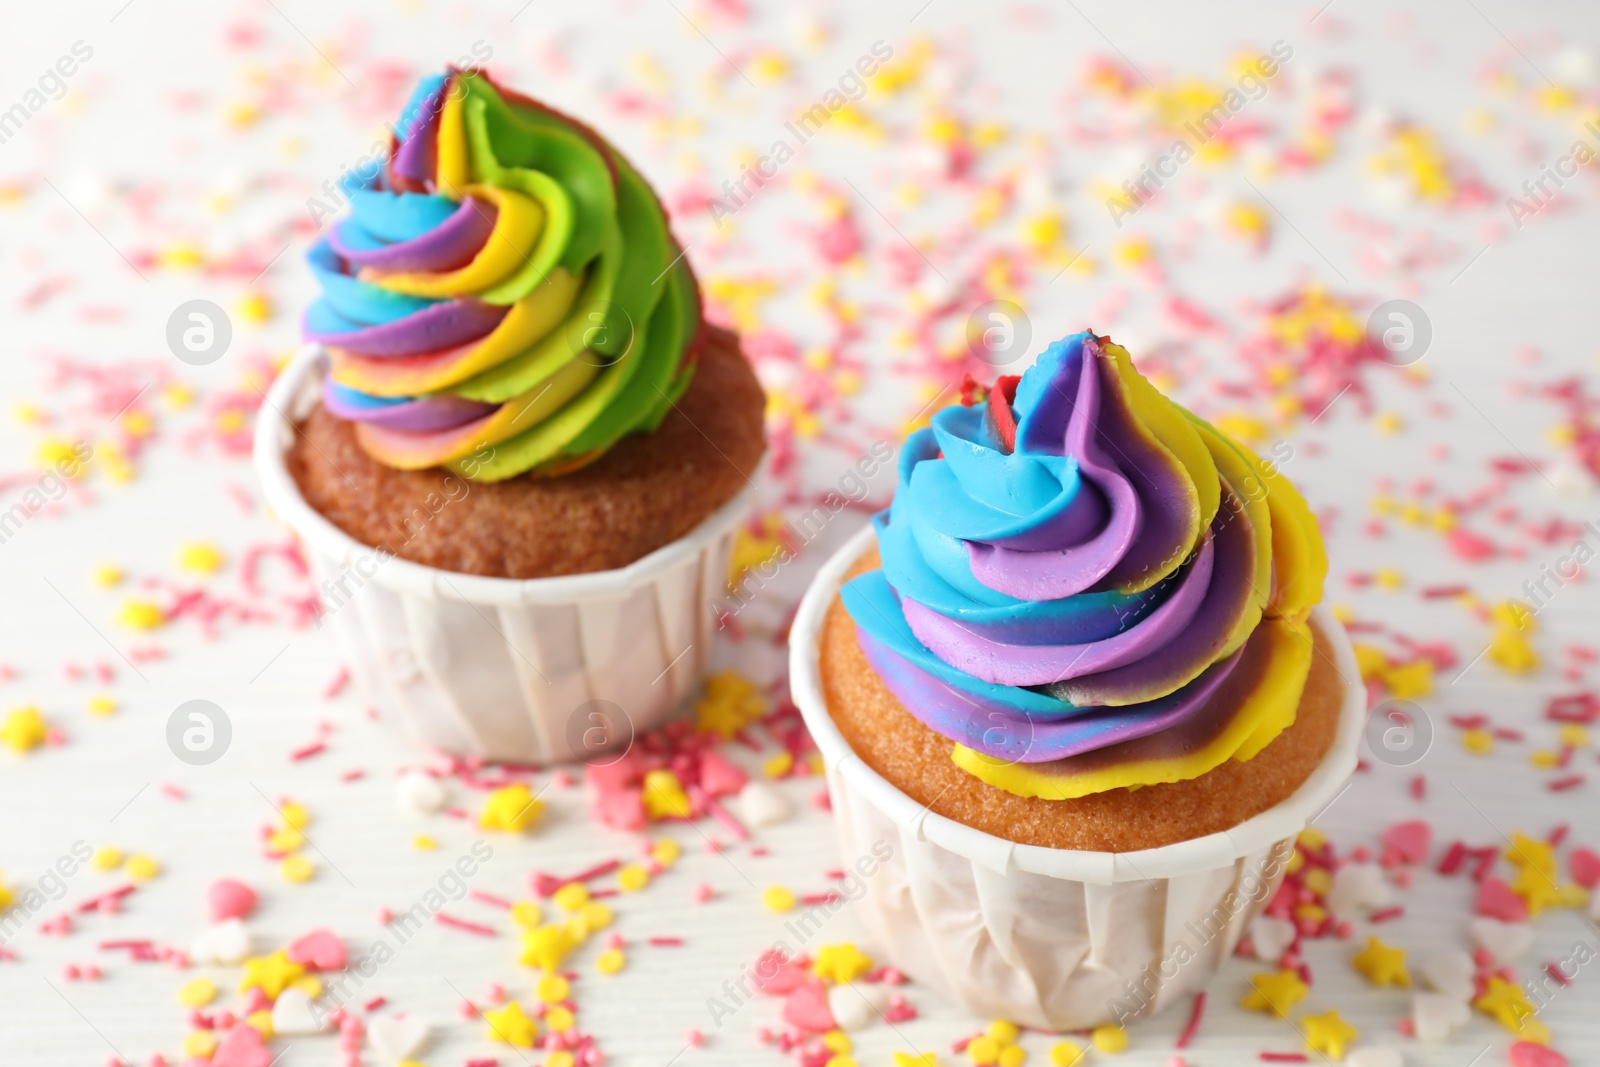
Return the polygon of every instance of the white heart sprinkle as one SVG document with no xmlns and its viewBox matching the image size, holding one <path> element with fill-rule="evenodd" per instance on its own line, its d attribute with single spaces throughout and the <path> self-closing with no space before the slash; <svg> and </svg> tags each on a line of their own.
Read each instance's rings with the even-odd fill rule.
<svg viewBox="0 0 1600 1067">
<path fill-rule="evenodd" d="M 1469 932 L 1474 945 L 1487 951 L 1498 962 L 1507 963 L 1519 956 L 1531 946 L 1534 937 L 1531 925 L 1524 923 L 1509 923 L 1489 917 L 1481 916 L 1472 919 L 1469 924 Z"/>
<path fill-rule="evenodd" d="M 290 1036 L 316 1034 L 328 1028 L 327 1020 L 323 1018 L 309 996 L 301 989 L 291 986 L 282 991 L 274 1002 L 271 1015 L 273 1030 L 276 1034 Z"/>
<path fill-rule="evenodd" d="M 1413 995 L 1412 1015 L 1416 1039 L 1420 1041 L 1434 1043 L 1445 1041 L 1453 1030 L 1466 1024 L 1470 1017 L 1470 1009 L 1465 1002 L 1437 993 L 1418 992 Z"/>
<path fill-rule="evenodd" d="M 1469 1000 L 1473 996 L 1475 967 L 1471 956 L 1463 950 L 1452 950 L 1430 956 L 1421 963 L 1419 971 L 1426 984 L 1437 992 L 1461 1001 Z"/>
<path fill-rule="evenodd" d="M 846 984 L 829 986 L 827 993 L 828 1007 L 840 1031 L 851 1032 L 862 1029 L 878 1018 L 888 1005 L 888 992 L 880 985 Z"/>
<path fill-rule="evenodd" d="M 402 1018 L 382 1016 L 368 1020 L 367 1025 L 368 1044 L 376 1054 L 392 1062 L 398 1063 L 409 1058 L 424 1046 L 432 1030 L 425 1021 L 410 1017 Z"/>
<path fill-rule="evenodd" d="M 1266 915 L 1255 918 L 1249 929 L 1249 936 L 1256 959 L 1271 963 L 1280 959 L 1294 939 L 1297 927 L 1291 921 Z"/>
<path fill-rule="evenodd" d="M 444 786 L 437 778 L 421 772 L 409 771 L 398 776 L 396 787 L 397 800 L 402 811 L 417 815 L 425 815 L 435 813 L 442 809 L 448 801 L 448 795 Z"/>
<path fill-rule="evenodd" d="M 1328 908 L 1338 917 L 1353 917 L 1356 908 L 1380 909 L 1388 906 L 1392 900 L 1392 892 L 1380 867 L 1369 863 L 1353 863 L 1342 866 L 1334 873 L 1332 885 L 1327 896 Z"/>
<path fill-rule="evenodd" d="M 773 787 L 759 780 L 751 780 L 741 790 L 737 797 L 737 804 L 741 818 L 746 825 L 755 828 L 775 825 L 788 819 L 792 811 L 791 803 Z"/>
<path fill-rule="evenodd" d="M 236 918 L 226 920 L 203 928 L 191 944 L 190 959 L 194 963 L 235 964 L 242 962 L 250 953 L 250 936 L 242 921 Z"/>
</svg>

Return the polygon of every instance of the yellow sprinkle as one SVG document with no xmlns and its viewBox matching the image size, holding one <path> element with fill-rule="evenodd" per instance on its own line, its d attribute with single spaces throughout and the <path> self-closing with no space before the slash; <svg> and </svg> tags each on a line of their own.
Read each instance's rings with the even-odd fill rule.
<svg viewBox="0 0 1600 1067">
<path fill-rule="evenodd" d="M 1325 868 L 1318 867 L 1307 873 L 1304 879 L 1304 885 L 1318 896 L 1324 896 L 1332 889 L 1332 874 Z"/>
<path fill-rule="evenodd" d="M 480 828 L 513 832 L 520 832 L 532 826 L 539 818 L 543 809 L 543 802 L 533 795 L 527 785 L 518 784 L 499 788 L 490 793 L 480 814 L 479 821 Z"/>
<path fill-rule="evenodd" d="M 278 829 L 267 837 L 267 845 L 270 851 L 280 854 L 296 852 L 304 846 L 304 835 L 295 829 Z"/>
<path fill-rule="evenodd" d="M 596 959 L 596 968 L 600 973 L 607 976 L 618 974 L 625 967 L 625 957 L 623 951 L 616 949 L 609 949 L 602 952 Z"/>
<path fill-rule="evenodd" d="M 273 316 L 273 308 L 270 300 L 266 295 L 259 293 L 251 293 L 241 297 L 236 306 L 237 313 L 242 320 L 254 324 L 259 324 L 267 321 Z"/>
<path fill-rule="evenodd" d="M 212 1030 L 200 1030 L 189 1033 L 184 1040 L 182 1048 L 185 1056 L 191 1058 L 209 1060 L 216 1049 L 218 1042 Z"/>
<path fill-rule="evenodd" d="M 570 983 L 563 977 L 556 974 L 548 974 L 541 977 L 535 985 L 535 995 L 541 1001 L 547 1004 L 558 1004 L 567 1000 L 570 994 Z"/>
<path fill-rule="evenodd" d="M 614 916 L 609 906 L 599 901 L 591 901 L 583 907 L 579 917 L 586 931 L 591 934 L 611 926 Z"/>
<path fill-rule="evenodd" d="M 870 971 L 874 961 L 850 942 L 820 947 L 813 968 L 815 974 L 826 981 L 838 984 L 848 983 Z"/>
<path fill-rule="evenodd" d="M 829 1051 L 837 1055 L 842 1055 L 851 1052 L 854 1044 L 846 1033 L 836 1029 L 824 1033 L 822 1040 L 823 1046 Z"/>
<path fill-rule="evenodd" d="M 157 262 L 160 266 L 172 269 L 186 269 L 198 267 L 205 262 L 204 251 L 196 245 L 185 243 L 179 243 L 160 250 L 157 255 Z"/>
<path fill-rule="evenodd" d="M 572 1029 L 575 1025 L 575 1016 L 568 1008 L 556 1006 L 549 1009 L 546 1013 L 545 1018 L 546 1026 L 551 1032 L 564 1033 Z M 548 1059 L 545 1067 L 551 1067 Z"/>
<path fill-rule="evenodd" d="M 1322 848 L 1326 841 L 1325 835 L 1319 830 L 1314 827 L 1308 827 L 1297 836 L 1297 844 L 1306 849 L 1314 852 Z"/>
<path fill-rule="evenodd" d="M 220 570 L 224 563 L 223 553 L 216 546 L 202 542 L 191 542 L 180 546 L 178 560 L 179 568 L 193 573 L 210 574 Z"/>
<path fill-rule="evenodd" d="M 87 710 L 93 714 L 104 717 L 113 714 L 118 708 L 118 703 L 114 697 L 103 694 L 90 697 L 86 703 Z"/>
<path fill-rule="evenodd" d="M 1051 1047 L 1050 1056 L 1052 1067 L 1073 1067 L 1083 1058 L 1085 1051 L 1082 1046 L 1072 1041 L 1061 1041 Z"/>
<path fill-rule="evenodd" d="M 415 849 L 427 851 L 436 850 L 439 846 L 438 841 L 433 837 L 423 834 L 419 834 L 414 837 L 412 841 L 412 845 Z"/>
<path fill-rule="evenodd" d="M 998 1067 L 1021 1067 L 1026 1061 L 1027 1053 L 1020 1045 L 1012 1044 L 1001 1048 L 998 1060 Z"/>
<path fill-rule="evenodd" d="M 665 839 L 655 845 L 652 851 L 652 858 L 663 867 L 668 867 L 675 863 L 682 855 L 682 846 L 674 839 Z"/>
<path fill-rule="evenodd" d="M 160 866 L 154 858 L 144 854 L 136 854 L 131 856 L 126 860 L 125 871 L 128 877 L 136 881 L 145 881 L 156 877 L 160 872 Z"/>
<path fill-rule="evenodd" d="M 245 1017 L 245 1023 L 258 1031 L 264 1039 L 271 1039 L 275 1034 L 272 1024 L 272 1016 L 270 1010 L 264 1009 L 251 1013 Z"/>
<path fill-rule="evenodd" d="M 303 805 L 293 802 L 289 802 L 282 805 L 279 813 L 286 826 L 298 830 L 303 829 L 310 823 L 310 814 Z"/>
<path fill-rule="evenodd" d="M 551 897 L 552 902 L 561 910 L 570 913 L 579 911 L 590 901 L 589 893 L 585 886 L 580 883 L 570 883 L 558 889 Z"/>
<path fill-rule="evenodd" d="M 1393 568 L 1383 568 L 1374 573 L 1373 578 L 1375 584 L 1385 589 L 1396 590 L 1402 588 L 1405 583 L 1404 576 L 1397 570 Z"/>
<path fill-rule="evenodd" d="M 1126 1049 L 1128 1044 L 1128 1037 L 1126 1032 L 1122 1027 L 1108 1024 L 1095 1028 L 1092 1033 L 1092 1042 L 1097 1050 L 1110 1054 L 1120 1053 Z"/>
<path fill-rule="evenodd" d="M 763 903 L 770 910 L 777 912 L 786 912 L 792 910 L 796 902 L 794 894 L 786 888 L 775 886 L 767 889 L 763 895 Z"/>
<path fill-rule="evenodd" d="M 315 872 L 315 867 L 311 860 L 302 855 L 293 855 L 284 859 L 280 866 L 281 875 L 287 881 L 293 883 L 301 883 L 311 880 Z"/>
<path fill-rule="evenodd" d="M 165 624 L 166 620 L 163 609 L 153 602 L 131 599 L 124 603 L 117 617 L 119 623 L 131 629 L 149 631 L 156 629 Z"/>
<path fill-rule="evenodd" d="M 776 754 L 763 762 L 763 771 L 768 778 L 780 778 L 788 774 L 793 766 L 794 759 L 791 753 L 785 751 Z"/>
<path fill-rule="evenodd" d="M 642 799 L 647 816 L 652 819 L 677 818 L 688 818 L 692 811 L 691 804 L 680 780 L 671 770 L 659 769 L 647 773 L 644 778 Z"/>
<path fill-rule="evenodd" d="M 1583 748 L 1589 746 L 1589 735 L 1582 725 L 1575 723 L 1563 724 L 1559 731 L 1558 738 L 1561 745 L 1573 748 Z"/>
<path fill-rule="evenodd" d="M 123 854 L 120 849 L 113 846 L 103 846 L 95 850 L 91 858 L 91 864 L 96 870 L 104 872 L 114 870 L 122 864 Z"/>
<path fill-rule="evenodd" d="M 1019 1037 L 1019 1029 L 1015 1024 L 1004 1020 L 994 1020 L 986 1030 L 987 1035 L 1004 1045 L 1015 1043 Z"/>
<path fill-rule="evenodd" d="M 1416 699 L 1432 693 L 1435 668 L 1433 662 L 1427 659 L 1420 659 L 1408 664 L 1388 668 L 1381 672 L 1380 677 L 1392 696 L 1398 699 Z"/>
<path fill-rule="evenodd" d="M 1385 412 L 1377 415 L 1374 420 L 1375 429 L 1381 434 L 1390 435 L 1397 433 L 1403 428 L 1404 424 L 1402 417 L 1395 413 Z"/>
<path fill-rule="evenodd" d="M 193 1008 L 202 1007 L 210 1003 L 216 998 L 218 991 L 216 986 L 210 979 L 201 977 L 194 979 L 182 986 L 178 992 L 177 999 L 181 1006 Z"/>
<path fill-rule="evenodd" d="M 1464 748 L 1475 754 L 1486 754 L 1494 748 L 1494 737 L 1490 732 L 1482 729 L 1470 729 L 1463 732 L 1461 739 Z"/>
<path fill-rule="evenodd" d="M 650 881 L 649 872 L 643 867 L 636 865 L 626 865 L 617 871 L 619 889 L 625 892 L 639 892 L 648 886 Z"/>
<path fill-rule="evenodd" d="M 44 718 L 35 706 L 26 706 L 10 711 L 0 723 L 0 743 L 19 753 L 26 753 L 44 743 L 49 735 Z"/>
<path fill-rule="evenodd" d="M 114 564 L 102 563 L 94 567 L 90 573 L 90 582 L 98 588 L 109 588 L 120 584 L 124 579 L 124 573 L 122 569 Z"/>
<path fill-rule="evenodd" d="M 540 906 L 532 901 L 519 901 L 514 904 L 511 910 L 513 921 L 520 927 L 527 929 L 537 928 L 543 920 Z"/>
<path fill-rule="evenodd" d="M 983 1067 L 992 1067 L 999 1059 L 1000 1044 L 990 1036 L 984 1035 L 973 1039 L 968 1045 L 967 1052 L 973 1064 Z"/>
<path fill-rule="evenodd" d="M 324 987 L 320 978 L 313 974 L 305 974 L 295 979 L 291 984 L 295 988 L 306 994 L 308 998 L 315 1000 L 321 997 L 324 991 Z"/>
<path fill-rule="evenodd" d="M 1561 756 L 1558 752 L 1547 750 L 1536 750 L 1530 754 L 1530 761 L 1533 766 L 1543 769 L 1553 768 L 1560 765 Z"/>
</svg>

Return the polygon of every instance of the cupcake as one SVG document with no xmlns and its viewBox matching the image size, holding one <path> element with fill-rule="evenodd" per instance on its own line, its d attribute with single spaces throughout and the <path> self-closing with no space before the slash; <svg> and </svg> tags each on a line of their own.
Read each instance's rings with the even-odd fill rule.
<svg viewBox="0 0 1600 1067">
<path fill-rule="evenodd" d="M 1109 339 L 1084 332 L 1051 345 L 1020 378 L 1006 377 L 939 412 L 903 445 L 894 503 L 826 566 L 804 599 L 794 627 L 791 666 L 796 699 L 821 750 L 847 855 L 893 849 L 860 900 L 862 921 L 895 966 L 981 1015 L 1059 1031 L 1122 1021 L 1158 1009 L 1202 985 L 1276 889 L 1297 834 L 1351 774 L 1366 704 L 1348 639 L 1320 602 L 1327 564 L 1316 520 L 1290 482 L 1249 450 L 1160 394 Z"/>
<path fill-rule="evenodd" d="M 256 457 L 269 499 L 308 545 L 321 583 L 320 620 L 336 624 L 346 639 L 354 676 L 377 707 L 402 719 L 420 739 L 459 754 L 522 762 L 589 756 L 655 724 L 680 704 L 702 676 L 735 529 L 750 507 L 764 442 L 764 395 L 733 334 L 705 323 L 696 280 L 656 196 L 631 163 L 589 127 L 468 70 L 423 79 L 396 124 L 391 148 L 340 180 L 349 210 L 310 251 L 307 261 L 322 293 L 303 316 L 307 343 L 275 383 L 257 428 Z"/>
</svg>

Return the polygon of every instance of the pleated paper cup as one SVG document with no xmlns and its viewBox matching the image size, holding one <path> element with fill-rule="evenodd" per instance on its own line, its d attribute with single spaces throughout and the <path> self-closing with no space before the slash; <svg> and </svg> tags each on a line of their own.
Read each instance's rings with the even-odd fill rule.
<svg viewBox="0 0 1600 1067">
<path fill-rule="evenodd" d="M 1161 1009 L 1203 987 L 1280 885 L 1298 833 L 1342 788 L 1355 767 L 1366 702 L 1360 686 L 1347 686 L 1336 738 L 1322 763 L 1289 799 L 1229 830 L 1159 848 L 1123 853 L 1064 850 L 1014 843 L 932 813 L 873 771 L 851 749 L 827 711 L 819 672 L 818 643 L 824 617 L 850 567 L 873 544 L 870 528 L 854 538 L 826 564 L 803 599 L 791 632 L 792 692 L 825 762 L 831 799 L 847 863 L 867 855 L 881 860 L 853 894 L 859 919 L 885 961 L 981 1018 L 1004 1018 L 1028 1027 L 1064 1031 L 1127 1021 Z M 1347 637 L 1325 608 L 1312 613 L 1334 652 L 1341 677 L 1360 677 Z"/>
<path fill-rule="evenodd" d="M 308 505 L 288 471 L 285 457 L 299 423 L 316 404 L 326 363 L 321 347 L 309 344 L 299 351 L 268 392 L 255 429 L 254 461 L 268 500 L 304 544 L 324 602 L 321 624 L 335 627 L 343 637 L 353 678 L 369 702 L 423 743 L 460 755 L 522 763 L 599 759 L 666 720 L 683 704 L 702 679 L 717 622 L 713 605 L 723 596 L 735 532 L 754 504 L 755 486 L 747 487 L 688 534 L 621 569 L 524 581 L 476 576 L 415 564 L 354 540 Z"/>
</svg>

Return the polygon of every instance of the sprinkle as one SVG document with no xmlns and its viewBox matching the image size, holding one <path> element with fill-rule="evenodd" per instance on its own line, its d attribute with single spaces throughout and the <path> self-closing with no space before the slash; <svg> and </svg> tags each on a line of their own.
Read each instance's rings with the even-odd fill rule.
<svg viewBox="0 0 1600 1067">
<path fill-rule="evenodd" d="M 1188 1021 L 1175 1043 L 1175 1047 L 1181 1050 L 1187 1048 L 1198 1031 L 1204 1011 L 1206 1000 L 1206 993 L 1202 991 L 1196 994 Z"/>
<path fill-rule="evenodd" d="M 284 880 L 291 883 L 303 883 L 313 879 L 315 872 L 315 867 L 312 861 L 303 855 L 292 855 L 283 859 L 280 865 L 280 873 Z"/>
<path fill-rule="evenodd" d="M 1095 1048 L 1102 1052 L 1111 1054 L 1120 1053 L 1128 1047 L 1128 1038 L 1126 1030 L 1120 1026 L 1109 1024 L 1094 1028 L 1090 1037 Z"/>
<path fill-rule="evenodd" d="M 763 904 L 770 910 L 776 912 L 786 912 L 792 910 L 796 903 L 794 894 L 786 888 L 775 886 L 767 889 L 763 894 Z"/>
<path fill-rule="evenodd" d="M 497 932 L 491 927 L 461 919 L 451 916 L 441 911 L 434 914 L 434 921 L 441 925 L 477 935 L 483 937 L 494 937 L 498 936 Z"/>
</svg>

